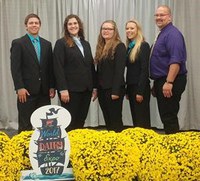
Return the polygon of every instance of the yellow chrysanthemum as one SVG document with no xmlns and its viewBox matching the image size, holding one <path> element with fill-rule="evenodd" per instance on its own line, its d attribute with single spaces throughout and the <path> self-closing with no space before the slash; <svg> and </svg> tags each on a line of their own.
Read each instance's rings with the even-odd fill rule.
<svg viewBox="0 0 200 181">
<path fill-rule="evenodd" d="M 7 169 L 7 164 L 9 164 L 5 162 L 6 156 L 5 156 L 7 151 L 9 151 L 6 148 L 6 144 L 9 144 L 7 143 L 11 140 L 10 139 L 4 132 L 0 132 L 0 180 L 3 181 L 7 181 L 8 177 L 7 179 L 5 174 Z"/>
<path fill-rule="evenodd" d="M 139 169 L 140 161 L 139 163 L 140 152 L 135 143 L 128 137 L 119 133 L 103 131 L 79 130 L 80 131 L 70 132 L 69 134 L 71 145 L 71 160 L 73 168 L 74 173 L 77 181 L 81 181 L 85 180 L 90 181 L 96 180 L 107 181 L 122 181 L 120 180 L 126 181 L 133 180 L 137 175 Z M 73 138 L 78 137 L 78 141 L 73 142 Z"/>
<path fill-rule="evenodd" d="M 68 133 L 71 147 L 70 158 L 75 176 L 77 181 L 131 181 L 135 180 L 146 181 L 184 181 L 188 180 L 193 181 L 200 181 L 200 132 L 186 132 L 169 135 L 160 135 L 151 130 L 139 128 L 132 128 L 119 133 L 104 131 L 97 131 L 89 129 L 82 129 L 74 130 Z M 0 131 L 0 181 L 18 181 L 20 176 L 20 171 L 26 169 L 30 169 L 31 167 L 29 159 L 29 144 L 32 131 L 27 131 L 15 136 L 11 139 L 4 133 Z"/>
<path fill-rule="evenodd" d="M 168 135 L 161 135 L 155 138 L 148 142 L 145 150 L 142 155 L 141 160 L 141 171 L 139 172 L 139 176 L 140 180 L 165 181 L 184 181 L 188 180 L 195 181 L 200 180 L 200 133 L 187 132 L 189 133 L 183 133 Z"/>
<path fill-rule="evenodd" d="M 30 161 L 29 158 L 29 146 L 30 138 L 33 132 L 31 131 L 25 131 L 15 136 L 6 144 L 5 149 L 4 168 L 3 170 L 5 178 L 5 181 L 18 181 L 20 178 L 20 174 L 21 170 L 30 169 L 31 167 Z"/>
</svg>

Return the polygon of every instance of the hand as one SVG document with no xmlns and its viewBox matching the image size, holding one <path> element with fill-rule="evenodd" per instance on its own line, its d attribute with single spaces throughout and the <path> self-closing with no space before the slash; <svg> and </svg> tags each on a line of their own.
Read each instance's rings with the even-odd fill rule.
<svg viewBox="0 0 200 181">
<path fill-rule="evenodd" d="M 66 91 L 61 91 L 60 93 L 61 97 L 61 101 L 65 103 L 68 103 L 70 100 L 70 98 L 68 90 L 64 90 Z"/>
<path fill-rule="evenodd" d="M 27 101 L 27 96 L 29 96 L 30 95 L 28 91 L 24 88 L 20 89 L 17 91 L 18 98 L 19 100 L 19 102 L 24 103 Z"/>
<path fill-rule="evenodd" d="M 129 97 L 127 93 L 126 95 L 125 95 L 127 100 L 129 100 Z"/>
<path fill-rule="evenodd" d="M 142 95 L 138 95 L 137 93 L 136 97 L 136 101 L 139 103 L 141 103 L 143 100 L 143 96 Z"/>
<path fill-rule="evenodd" d="M 50 98 L 54 98 L 56 93 L 54 88 L 50 88 L 49 93 Z"/>
<path fill-rule="evenodd" d="M 163 93 L 164 97 L 170 98 L 173 94 L 172 95 L 172 90 L 173 84 L 165 82 L 163 86 Z"/>
<path fill-rule="evenodd" d="M 92 96 L 92 100 L 93 102 L 97 99 L 98 95 L 97 89 L 93 89 Z"/>
<path fill-rule="evenodd" d="M 117 95 L 111 95 L 111 99 L 114 100 L 120 99 L 119 98 L 119 96 Z"/>
</svg>

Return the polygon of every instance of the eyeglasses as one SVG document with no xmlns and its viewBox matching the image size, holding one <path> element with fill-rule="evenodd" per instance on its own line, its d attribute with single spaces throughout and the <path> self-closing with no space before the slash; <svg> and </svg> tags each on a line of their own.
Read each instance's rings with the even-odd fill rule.
<svg viewBox="0 0 200 181">
<path fill-rule="evenodd" d="M 155 14 L 154 17 L 163 17 L 167 15 L 170 15 L 168 14 Z"/>
<path fill-rule="evenodd" d="M 103 31 L 107 31 L 105 30 L 111 31 L 115 29 L 112 28 L 102 28 Z"/>
</svg>

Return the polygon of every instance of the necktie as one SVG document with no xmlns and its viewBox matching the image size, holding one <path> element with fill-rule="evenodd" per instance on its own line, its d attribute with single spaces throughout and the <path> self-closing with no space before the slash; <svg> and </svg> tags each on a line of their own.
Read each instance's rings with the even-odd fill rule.
<svg viewBox="0 0 200 181">
<path fill-rule="evenodd" d="M 134 40 L 135 41 L 131 41 L 128 46 L 127 51 L 127 52 L 128 57 L 130 53 L 133 48 L 134 48 L 136 41 Z"/>
<path fill-rule="evenodd" d="M 39 47 L 39 43 L 37 39 L 35 39 L 34 38 L 33 43 L 37 57 L 39 62 L 40 62 L 40 58 Z"/>
<path fill-rule="evenodd" d="M 80 50 L 83 56 L 84 56 L 84 52 L 83 47 L 80 41 L 77 37 L 73 37 L 74 40 L 76 44 Z"/>
</svg>

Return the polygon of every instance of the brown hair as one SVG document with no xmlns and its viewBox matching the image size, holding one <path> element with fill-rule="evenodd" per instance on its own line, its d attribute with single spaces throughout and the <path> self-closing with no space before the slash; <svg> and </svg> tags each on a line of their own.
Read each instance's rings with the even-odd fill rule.
<svg viewBox="0 0 200 181">
<path fill-rule="evenodd" d="M 161 7 L 166 9 L 170 16 L 172 13 L 170 7 L 166 5 L 161 5 L 157 7 L 157 9 Z"/>
<path fill-rule="evenodd" d="M 116 47 L 121 41 L 119 34 L 118 29 L 115 22 L 112 20 L 107 20 L 103 22 L 101 26 L 100 31 L 98 38 L 98 42 L 96 48 L 95 61 L 98 62 L 105 58 L 108 58 L 106 57 L 113 59 L 114 57 L 115 49 Z M 104 38 L 103 38 L 101 33 L 102 29 L 102 27 L 104 23 L 109 23 L 113 25 L 114 33 L 114 34 L 111 40 L 107 43 L 105 42 Z"/>
<path fill-rule="evenodd" d="M 25 19 L 24 23 L 26 26 L 30 18 L 36 18 L 40 21 L 39 22 L 41 26 L 41 21 L 38 15 L 37 15 L 33 13 L 32 13 L 28 15 L 27 15 Z"/>
<path fill-rule="evenodd" d="M 72 14 L 68 15 L 65 19 L 64 24 L 64 37 L 68 46 L 71 47 L 75 45 L 73 40 L 72 37 L 71 37 L 67 27 L 67 25 L 70 19 L 75 18 L 77 21 L 79 26 L 79 30 L 78 35 L 80 38 L 80 39 L 84 40 L 85 39 L 83 27 L 83 24 L 81 20 L 77 15 Z"/>
</svg>

